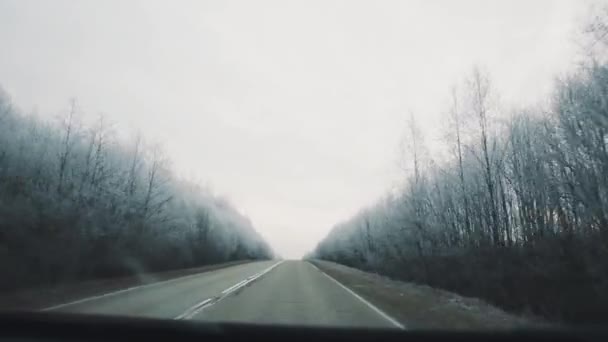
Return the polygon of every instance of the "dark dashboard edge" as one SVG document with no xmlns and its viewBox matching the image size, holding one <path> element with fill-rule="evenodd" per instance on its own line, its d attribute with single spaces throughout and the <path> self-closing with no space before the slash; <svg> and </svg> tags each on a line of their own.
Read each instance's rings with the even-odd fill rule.
<svg viewBox="0 0 608 342">
<path fill-rule="evenodd" d="M 538 340 L 555 341 L 608 341 L 608 330 L 602 327 L 582 329 L 520 330 L 488 331 L 441 331 L 384 329 L 321 327 L 278 325 L 263 325 L 243 323 L 212 323 L 197 321 L 186 321 L 132 317 L 43 312 L 0 312 L 0 338 L 20 338 L 77 340 L 160 340 L 164 339 L 190 341 L 205 339 L 210 340 L 259 340 L 312 339 L 332 341 L 426 340 L 506 341 Z"/>
</svg>

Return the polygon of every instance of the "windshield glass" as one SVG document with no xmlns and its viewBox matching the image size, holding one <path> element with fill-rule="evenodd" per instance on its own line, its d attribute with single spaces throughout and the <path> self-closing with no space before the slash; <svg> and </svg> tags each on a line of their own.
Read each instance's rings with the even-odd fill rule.
<svg viewBox="0 0 608 342">
<path fill-rule="evenodd" d="M 0 0 L 0 310 L 31 310 L 218 322 L 410 329 L 492 329 L 608 323 L 608 3 L 600 1 L 471 1 L 138 1 Z"/>
</svg>

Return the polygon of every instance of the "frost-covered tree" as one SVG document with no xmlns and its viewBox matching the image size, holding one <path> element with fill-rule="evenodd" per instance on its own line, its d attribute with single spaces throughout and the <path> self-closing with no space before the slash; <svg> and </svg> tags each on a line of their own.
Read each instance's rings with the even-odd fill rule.
<svg viewBox="0 0 608 342">
<path fill-rule="evenodd" d="M 608 204 L 608 63 L 594 58 L 592 63 L 585 63 L 557 82 L 548 106 L 533 106 L 512 111 L 510 118 L 505 118 L 506 109 L 496 107 L 487 74 L 475 69 L 452 95 L 447 114 L 449 123 L 448 149 L 454 153 L 445 160 L 420 161 L 422 142 L 411 121 L 405 139 L 409 144 L 405 150 L 410 168 L 402 187 L 397 192 L 334 228 L 308 257 L 334 261 L 412 281 L 420 282 L 484 298 L 510 309 L 532 311 L 554 318 L 577 322 L 605 322 L 604 317 L 608 317 Z M 593 34 L 600 44 L 604 27 L 596 24 Z"/>
<path fill-rule="evenodd" d="M 33 115 L 24 115 L 13 105 L 8 95 L 3 90 L 0 94 L 0 267 L 3 271 L 3 281 L 0 286 L 3 290 L 75 279 L 82 279 L 197 266 L 231 260 L 271 258 L 272 252 L 250 223 L 229 203 L 213 196 L 210 191 L 175 177 L 160 147 L 148 144 L 138 135 L 133 142 L 124 144 L 116 140 L 110 123 L 101 116 L 88 128 L 80 124 L 81 111 L 73 99 L 67 109 L 57 122 L 46 122 Z"/>
</svg>

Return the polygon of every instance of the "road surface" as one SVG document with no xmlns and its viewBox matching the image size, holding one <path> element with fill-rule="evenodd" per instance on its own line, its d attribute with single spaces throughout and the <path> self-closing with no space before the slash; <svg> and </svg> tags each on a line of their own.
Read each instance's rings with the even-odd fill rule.
<svg viewBox="0 0 608 342">
<path fill-rule="evenodd" d="M 56 306 L 46 310 L 57 311 L 197 320 L 216 322 L 240 322 L 270 324 L 287 324 L 329 326 L 346 326 L 400 328 L 400 324 L 341 284 L 318 269 L 313 265 L 304 261 L 280 261 L 275 260 L 243 264 L 148 285 L 123 290 Z"/>
</svg>

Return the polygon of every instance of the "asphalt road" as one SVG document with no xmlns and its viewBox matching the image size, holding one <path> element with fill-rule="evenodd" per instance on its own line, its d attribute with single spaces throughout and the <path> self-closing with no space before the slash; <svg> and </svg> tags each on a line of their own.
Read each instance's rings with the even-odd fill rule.
<svg viewBox="0 0 608 342">
<path fill-rule="evenodd" d="M 275 260 L 243 264 L 148 285 L 123 290 L 49 308 L 58 311 L 180 319 L 187 319 L 217 322 L 240 322 L 270 324 L 286 324 L 328 326 L 351 326 L 399 328 L 399 324 L 332 278 L 323 273 L 313 265 L 304 261 L 279 261 Z"/>
</svg>

